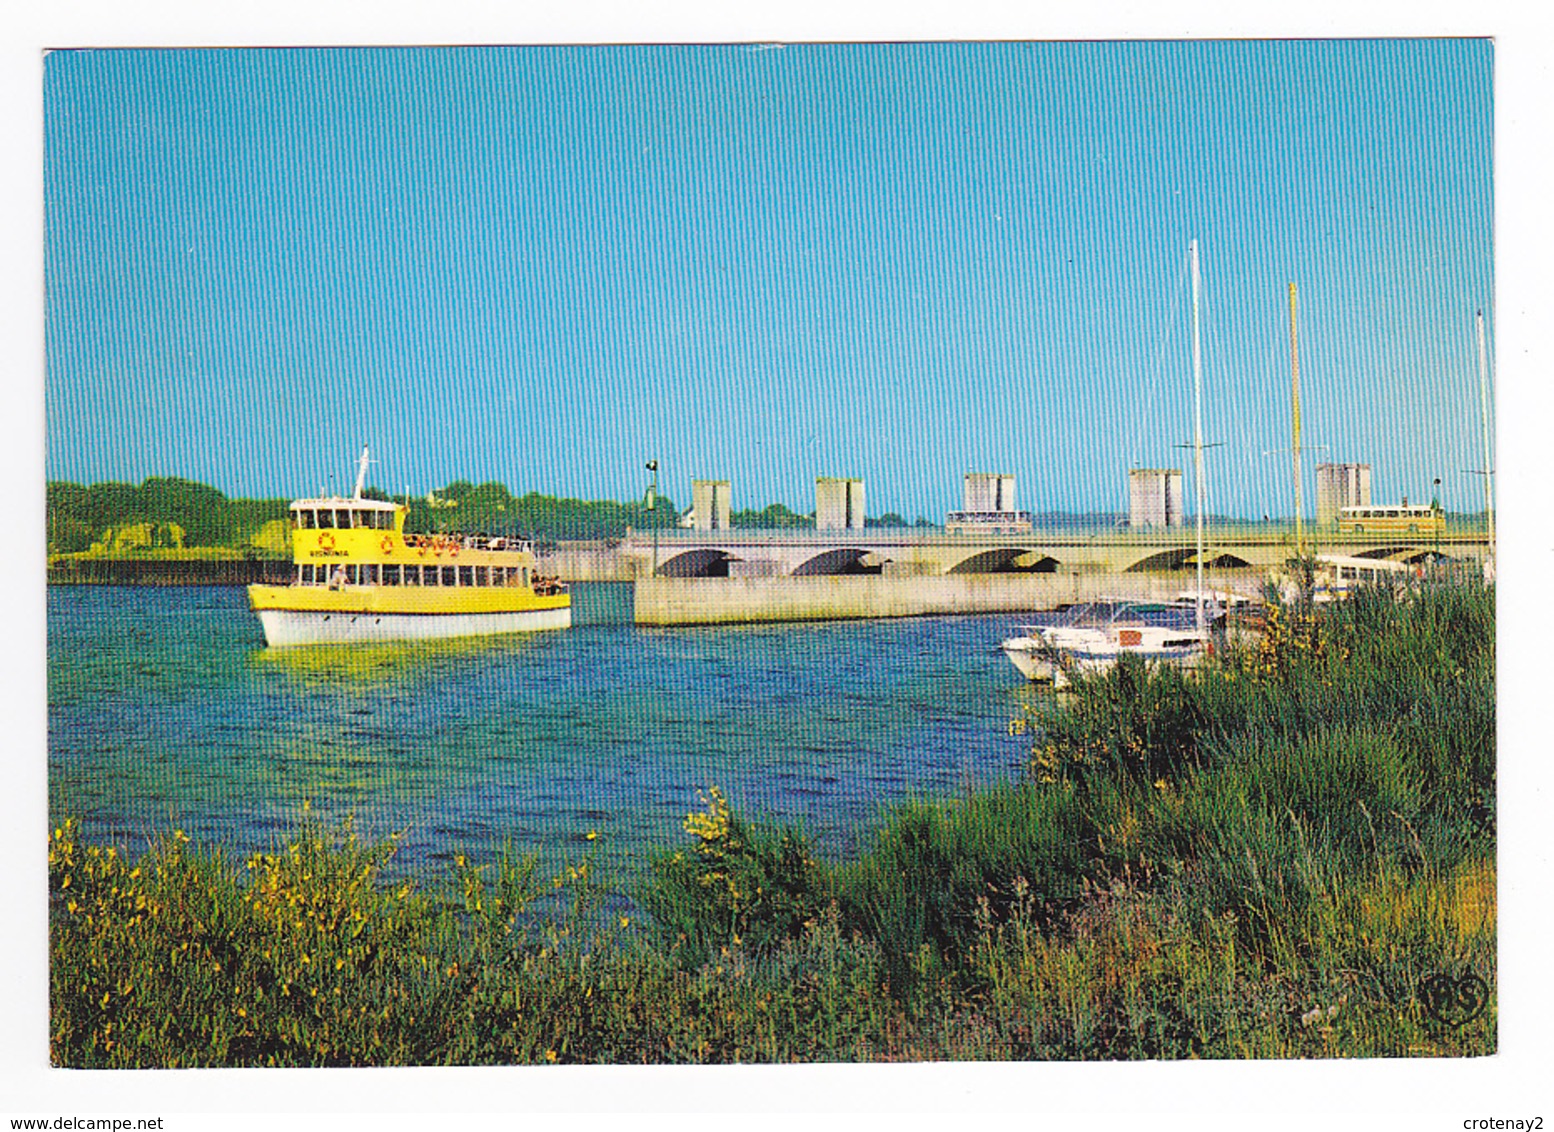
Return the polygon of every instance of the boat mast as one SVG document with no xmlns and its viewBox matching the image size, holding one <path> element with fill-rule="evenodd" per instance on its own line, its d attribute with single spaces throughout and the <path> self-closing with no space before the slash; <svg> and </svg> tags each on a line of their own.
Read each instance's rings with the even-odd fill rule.
<svg viewBox="0 0 1554 1132">
<path fill-rule="evenodd" d="M 1199 323 L 1199 272 L 1198 245 L 1195 238 L 1190 244 L 1192 303 L 1192 353 L 1194 384 L 1194 433 L 1193 438 L 1196 505 L 1196 556 L 1197 566 L 1196 627 L 1201 632 L 1204 627 L 1204 543 L 1205 497 L 1201 403 L 1202 399 L 1201 353 Z"/>
<path fill-rule="evenodd" d="M 1492 491 L 1493 459 L 1490 428 L 1487 357 L 1483 316 L 1481 310 L 1476 312 L 1478 352 L 1480 375 L 1481 410 L 1484 451 L 1484 476 L 1489 558 L 1492 563 L 1495 557 L 1496 539 Z"/>
<path fill-rule="evenodd" d="M 1301 468 L 1301 426 L 1297 328 L 1297 285 L 1291 281 L 1289 285 L 1290 330 L 1292 376 L 1292 418 L 1293 422 L 1292 465 L 1294 488 L 1294 508 L 1295 546 L 1297 559 L 1303 557 L 1303 506 Z"/>
<path fill-rule="evenodd" d="M 368 447 L 365 443 L 360 458 L 359 467 L 352 498 L 356 500 L 362 499 L 366 475 L 369 462 L 369 452 Z"/>
</svg>

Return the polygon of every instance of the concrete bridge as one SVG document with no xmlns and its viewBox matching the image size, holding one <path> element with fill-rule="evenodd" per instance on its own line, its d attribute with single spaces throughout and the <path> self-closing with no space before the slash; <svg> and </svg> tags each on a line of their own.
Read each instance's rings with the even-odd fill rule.
<svg viewBox="0 0 1554 1132">
<path fill-rule="evenodd" d="M 660 531 L 655 545 L 651 533 L 631 532 L 615 550 L 626 577 L 641 578 L 655 575 L 670 578 L 755 578 L 878 575 L 889 577 L 1008 574 L 1121 574 L 1195 571 L 1197 565 L 1196 536 L 1191 526 L 1158 530 L 1037 531 L 1018 535 L 953 534 L 930 528 L 874 528 L 836 531 L 790 530 Z M 1407 562 L 1426 562 L 1438 557 L 1481 560 L 1488 550 L 1485 531 L 1466 528 L 1436 534 L 1370 533 L 1359 535 L 1307 531 L 1307 546 L 1323 552 Z M 1214 526 L 1206 533 L 1204 565 L 1212 570 L 1265 570 L 1292 557 L 1294 532 L 1286 526 L 1264 525 Z"/>
</svg>

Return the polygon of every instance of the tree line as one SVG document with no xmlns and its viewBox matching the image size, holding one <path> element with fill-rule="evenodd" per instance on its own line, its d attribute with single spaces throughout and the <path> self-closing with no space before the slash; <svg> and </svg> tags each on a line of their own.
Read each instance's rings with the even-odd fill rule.
<svg viewBox="0 0 1554 1132">
<path fill-rule="evenodd" d="M 213 486 L 177 477 L 149 477 L 140 484 L 105 482 L 87 486 L 62 480 L 46 484 L 47 545 L 50 555 L 97 551 L 110 554 L 123 550 L 122 532 L 143 528 L 140 545 L 225 548 L 248 552 L 283 553 L 288 498 L 229 498 Z M 377 487 L 367 487 L 364 496 L 408 504 L 407 532 L 465 531 L 548 540 L 605 540 L 623 537 L 628 531 L 675 528 L 682 516 L 674 500 L 660 493 L 651 511 L 645 501 L 581 500 L 530 492 L 517 496 L 500 482 L 473 483 L 457 479 L 423 496 L 408 498 Z M 814 528 L 814 514 L 800 514 L 778 502 L 762 508 L 733 511 L 730 522 L 738 528 L 789 529 Z M 913 524 L 894 512 L 865 520 L 868 527 L 905 527 Z"/>
<path fill-rule="evenodd" d="M 140 484 L 105 482 L 87 486 L 62 480 L 46 484 L 46 543 L 50 554 L 69 554 L 97 549 L 108 554 L 123 546 L 119 533 L 144 527 L 144 545 L 172 545 L 184 548 L 212 547 L 280 553 L 284 544 L 276 542 L 277 524 L 285 528 L 289 498 L 233 499 L 208 485 L 177 477 L 149 477 Z M 532 492 L 515 497 L 504 484 L 454 481 L 426 495 L 409 499 L 406 529 L 413 532 L 470 531 L 545 539 L 605 539 L 622 537 L 629 528 L 673 527 L 680 515 L 673 500 L 660 495 L 653 511 L 645 503 L 559 498 Z M 371 498 L 407 502 L 381 488 L 369 487 L 363 494 Z"/>
<path fill-rule="evenodd" d="M 105 482 L 86 486 L 62 480 L 46 484 L 46 521 L 48 553 L 52 554 L 87 552 L 95 545 L 112 546 L 114 533 L 142 525 L 161 532 L 177 527 L 176 541 L 184 547 L 215 547 L 248 548 L 269 523 L 286 520 L 288 499 L 229 499 L 214 487 L 178 477 L 149 477 L 140 484 Z"/>
</svg>

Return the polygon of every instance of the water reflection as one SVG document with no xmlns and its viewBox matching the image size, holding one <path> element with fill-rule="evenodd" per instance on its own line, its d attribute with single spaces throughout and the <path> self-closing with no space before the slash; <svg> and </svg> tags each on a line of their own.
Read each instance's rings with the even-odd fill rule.
<svg viewBox="0 0 1554 1132">
<path fill-rule="evenodd" d="M 266 650 L 239 590 L 121 590 L 111 598 L 88 587 L 56 587 L 49 593 L 50 797 L 56 814 L 70 809 L 102 832 L 164 824 L 171 809 L 191 832 L 203 830 L 237 849 L 260 847 L 297 819 L 304 801 L 330 820 L 354 812 L 365 832 L 408 830 L 401 863 L 436 861 L 452 845 L 492 851 L 508 836 L 522 849 L 561 850 L 591 828 L 614 853 L 641 855 L 680 839 L 679 822 L 700 789 L 715 782 L 747 814 L 803 823 L 829 851 L 843 852 L 886 802 L 906 795 L 958 791 L 967 772 L 981 782 L 1019 772 L 1028 741 L 1008 736 L 1008 721 L 1032 694 L 993 647 L 1004 627 L 997 617 L 640 630 L 629 624 L 629 587 L 577 587 L 578 626 L 570 631 L 472 640 Z"/>
</svg>

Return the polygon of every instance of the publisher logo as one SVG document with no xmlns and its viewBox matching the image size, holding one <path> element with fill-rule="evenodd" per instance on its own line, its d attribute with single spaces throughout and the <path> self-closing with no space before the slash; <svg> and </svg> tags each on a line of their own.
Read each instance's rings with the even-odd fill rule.
<svg viewBox="0 0 1554 1132">
<path fill-rule="evenodd" d="M 1444 973 L 1436 973 L 1425 979 L 1418 988 L 1417 996 L 1426 1012 L 1435 1020 L 1454 1026 L 1459 1026 L 1479 1016 L 1487 1004 L 1490 989 L 1482 978 L 1471 972 L 1464 972 L 1457 977 Z"/>
</svg>

